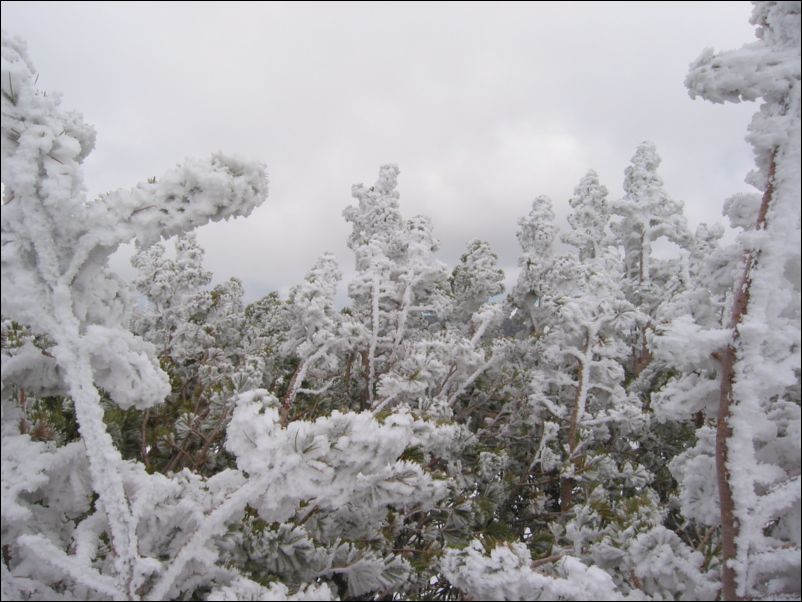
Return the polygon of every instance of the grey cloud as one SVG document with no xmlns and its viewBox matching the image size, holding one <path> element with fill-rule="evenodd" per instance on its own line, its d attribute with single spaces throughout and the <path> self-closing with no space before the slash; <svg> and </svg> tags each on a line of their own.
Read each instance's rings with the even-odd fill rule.
<svg viewBox="0 0 802 602">
<path fill-rule="evenodd" d="M 218 281 L 236 275 L 244 281 L 249 299 L 296 284 L 321 252 L 334 251 L 346 273 L 354 261 L 344 243 L 348 228 L 341 216 L 354 182 L 372 183 L 382 162 L 399 163 L 402 210 L 407 217 L 422 212 L 432 218 L 443 259 L 452 265 L 472 237 L 489 239 L 506 267 L 516 265 L 515 225 L 538 193 L 552 196 L 558 216 L 564 216 L 572 189 L 588 168 L 595 168 L 613 198 L 622 195 L 623 172 L 640 140 L 654 140 L 663 159 L 661 173 L 672 196 L 685 201 L 690 223 L 718 220 L 724 197 L 746 188 L 742 179 L 751 166 L 751 153 L 743 138 L 754 106 L 716 106 L 689 99 L 682 83 L 689 63 L 707 46 L 731 48 L 753 40 L 749 3 L 437 3 L 433 4 L 201 3 L 2 3 L 3 27 L 27 40 L 44 89 L 63 91 L 65 106 L 78 108 L 99 131 L 97 149 L 86 162 L 87 186 L 92 195 L 161 173 L 188 156 L 202 156 L 220 149 L 267 163 L 272 188 L 267 203 L 248 218 L 202 229 L 199 236 Z"/>
</svg>

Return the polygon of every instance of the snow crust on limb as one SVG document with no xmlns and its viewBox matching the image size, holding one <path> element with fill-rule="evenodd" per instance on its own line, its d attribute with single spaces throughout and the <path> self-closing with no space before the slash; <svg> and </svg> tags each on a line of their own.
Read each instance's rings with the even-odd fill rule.
<svg viewBox="0 0 802 602">
<path fill-rule="evenodd" d="M 531 558 L 527 546 L 520 544 L 497 545 L 487 554 L 481 542 L 475 539 L 464 550 L 447 549 L 441 563 L 441 569 L 452 584 L 473 599 L 498 600 L 627 600 L 617 589 L 610 576 L 601 569 L 587 566 L 577 559 L 567 556 L 555 562 L 551 575 L 531 568 Z"/>
</svg>

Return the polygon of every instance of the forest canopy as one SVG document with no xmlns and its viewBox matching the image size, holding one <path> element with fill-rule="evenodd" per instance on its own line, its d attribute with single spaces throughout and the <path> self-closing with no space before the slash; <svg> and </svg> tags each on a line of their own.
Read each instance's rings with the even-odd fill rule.
<svg viewBox="0 0 802 602">
<path fill-rule="evenodd" d="M 78 113 L 62 111 L 59 97 L 37 88 L 37 74 L 24 41 L 2 34 L 2 598 L 10 600 L 323 600 L 327 599 L 686 600 L 799 599 L 801 530 L 800 457 L 800 3 L 754 2 L 756 40 L 735 51 L 702 51 L 684 81 L 691 97 L 714 102 L 758 102 L 747 136 L 756 160 L 747 180 L 756 190 L 720 200 L 734 236 L 716 223 L 692 229 L 659 174 L 660 156 L 654 143 L 641 142 L 624 170 L 624 196 L 613 199 L 593 169 L 580 179 L 569 200 L 568 229 L 558 231 L 552 199 L 538 195 L 517 224 L 520 275 L 509 291 L 490 243 L 471 239 L 455 266 L 443 264 L 430 219 L 402 214 L 398 165 L 381 165 L 375 183 L 354 185 L 345 213 L 355 268 L 344 309 L 334 303 L 342 272 L 333 254 L 323 254 L 284 300 L 273 292 L 248 305 L 236 277 L 214 287 L 194 230 L 209 222 L 247 216 L 269 197 L 266 166 L 223 153 L 191 160 L 135 186 L 87 199 L 81 164 L 94 149 L 95 131 Z M 135 245 L 133 284 L 111 271 L 108 258 L 127 242 Z M 679 250 L 667 259 L 653 249 L 667 239 Z"/>
</svg>

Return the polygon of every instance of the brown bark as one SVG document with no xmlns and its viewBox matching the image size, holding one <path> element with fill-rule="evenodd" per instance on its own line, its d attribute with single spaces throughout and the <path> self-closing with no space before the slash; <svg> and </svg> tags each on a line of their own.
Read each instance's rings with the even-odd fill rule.
<svg viewBox="0 0 802 602">
<path fill-rule="evenodd" d="M 143 415 L 140 433 L 141 437 L 140 452 L 143 464 L 145 465 L 146 471 L 150 469 L 147 436 L 147 424 L 150 412 L 150 408 L 145 410 Z"/>
<path fill-rule="evenodd" d="M 301 361 L 293 374 L 291 378 L 284 396 L 281 401 L 281 405 L 279 413 L 280 417 L 280 423 L 282 427 L 286 427 L 289 421 L 289 416 L 290 408 L 294 400 L 293 399 L 294 395 L 293 391 L 296 387 L 296 384 L 305 361 Z"/>
<path fill-rule="evenodd" d="M 578 425 L 581 396 L 587 394 L 587 383 L 584 382 L 584 362 L 587 358 L 580 364 L 578 371 L 577 387 L 571 415 L 569 421 L 568 439 L 569 455 L 568 461 L 572 464 L 577 464 L 573 456 L 579 442 L 579 434 Z M 563 513 L 571 510 L 573 502 L 572 490 L 575 484 L 575 479 L 571 478 L 562 478 L 560 482 L 560 509 Z M 590 333 L 587 333 L 584 347 L 581 351 L 586 357 L 591 344 L 591 338 Z"/>
<path fill-rule="evenodd" d="M 351 375 L 353 360 L 354 359 L 353 354 L 349 352 L 346 363 L 344 378 L 344 386 L 346 394 L 350 393 L 351 381 Z"/>
<path fill-rule="evenodd" d="M 728 458 L 728 443 L 733 431 L 729 421 L 732 413 L 734 376 L 737 359 L 737 343 L 739 336 L 739 326 L 747 313 L 750 295 L 751 275 L 757 259 L 755 252 L 750 251 L 745 254 L 743 273 L 736 286 L 729 326 L 732 331 L 732 340 L 719 356 L 721 369 L 720 392 L 720 399 L 716 439 L 716 466 L 720 505 L 722 545 L 722 600 L 741 600 L 737 593 L 736 572 L 731 563 L 736 558 L 739 526 L 735 516 L 735 504 L 730 481 L 730 472 L 727 466 Z M 757 220 L 756 229 L 766 228 L 766 215 L 773 196 L 773 183 L 776 167 L 773 155 L 769 171 L 767 186 L 762 198 Z"/>
<path fill-rule="evenodd" d="M 560 478 L 560 509 L 561 513 L 566 513 L 571 510 L 573 501 L 573 488 L 576 481 L 572 478 Z"/>
<path fill-rule="evenodd" d="M 645 275 L 644 270 L 644 250 L 645 232 L 642 232 L 640 236 L 639 261 L 639 284 L 643 284 Z"/>
<path fill-rule="evenodd" d="M 720 400 L 716 440 L 716 467 L 720 506 L 722 543 L 722 600 L 737 600 L 735 570 L 728 562 L 736 557 L 737 550 L 736 541 L 738 534 L 738 525 L 735 519 L 733 494 L 730 484 L 730 474 L 727 467 L 728 453 L 727 445 L 733 431 L 729 423 L 734 368 L 736 357 L 735 347 L 730 344 L 721 355 L 721 371 Z"/>
<path fill-rule="evenodd" d="M 648 342 L 646 336 L 647 330 L 652 327 L 651 321 L 645 325 L 641 334 L 641 346 L 638 352 L 633 351 L 633 358 L 632 369 L 633 379 L 636 379 L 651 362 L 653 358 L 653 355 L 648 346 Z"/>
<path fill-rule="evenodd" d="M 365 380 L 365 390 L 360 406 L 360 410 L 363 411 L 370 405 L 371 389 L 371 384 L 368 376 L 369 372 L 369 354 L 367 350 L 362 353 L 362 370 Z"/>
</svg>

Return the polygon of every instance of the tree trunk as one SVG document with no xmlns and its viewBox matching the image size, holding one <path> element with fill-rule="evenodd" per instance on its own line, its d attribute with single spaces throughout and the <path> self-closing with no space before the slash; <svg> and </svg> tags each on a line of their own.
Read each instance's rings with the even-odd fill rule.
<svg viewBox="0 0 802 602">
<path fill-rule="evenodd" d="M 735 504 L 730 481 L 731 475 L 727 465 L 728 457 L 728 443 L 733 431 L 729 422 L 733 403 L 733 386 L 737 354 L 738 329 L 748 310 L 752 271 L 756 263 L 756 252 L 750 251 L 745 254 L 743 273 L 736 286 L 729 327 L 732 331 L 732 338 L 730 343 L 719 356 L 721 366 L 720 399 L 716 439 L 716 466 L 720 505 L 722 542 L 722 600 L 739 600 L 736 581 L 736 572 L 730 561 L 734 561 L 737 554 L 737 540 L 739 533 L 739 526 L 735 514 Z M 773 196 L 773 183 L 776 167 L 773 155 L 769 171 L 767 187 L 763 195 L 756 226 L 758 230 L 765 229 L 767 212 Z"/>
<path fill-rule="evenodd" d="M 579 443 L 579 423 L 585 412 L 588 389 L 588 382 L 590 375 L 591 349 L 592 341 L 595 337 L 596 329 L 594 328 L 587 331 L 577 376 L 577 387 L 573 406 L 569 422 L 568 436 L 569 462 L 574 465 L 579 465 L 573 455 Z M 560 482 L 560 509 L 563 513 L 571 510 L 573 503 L 572 491 L 576 480 L 572 478 L 562 478 Z"/>
<path fill-rule="evenodd" d="M 370 401 L 371 397 L 371 383 L 368 376 L 370 368 L 369 367 L 370 362 L 368 351 L 364 351 L 362 354 L 362 370 L 365 380 L 365 385 L 364 394 L 361 400 L 360 407 L 360 411 L 363 411 L 372 405 Z"/>
</svg>

